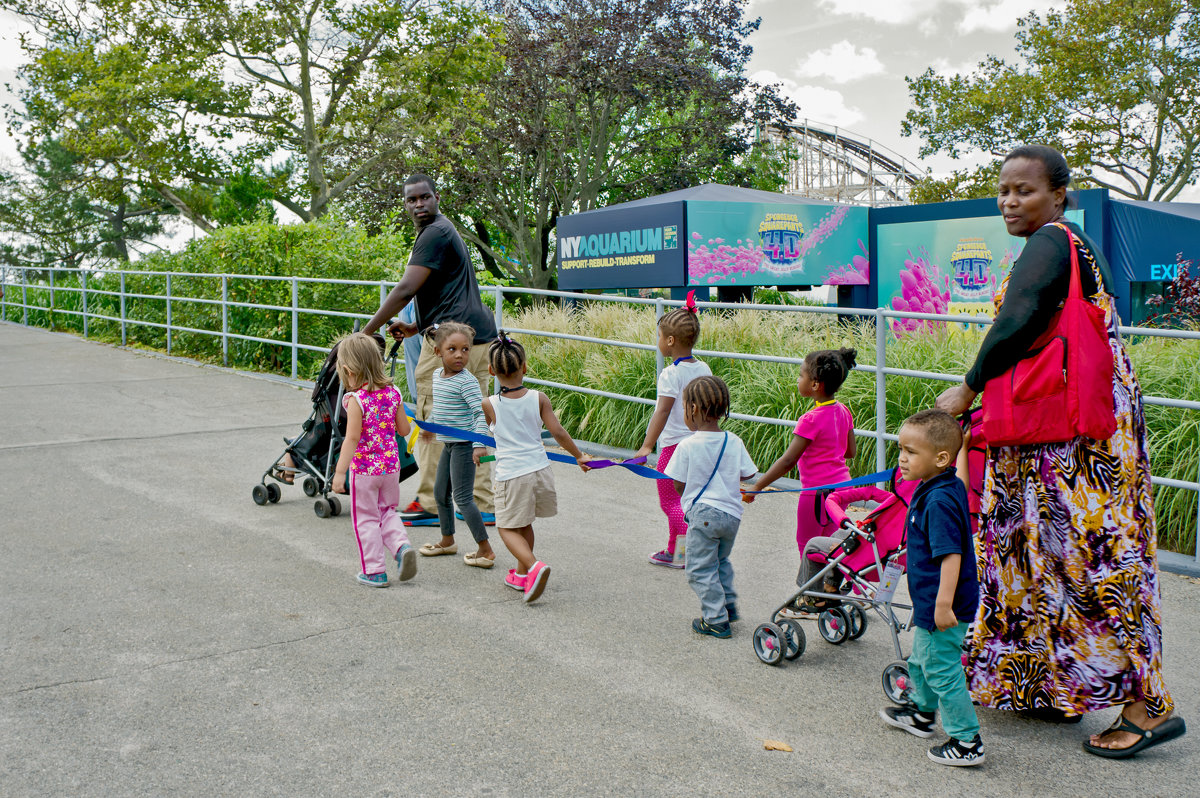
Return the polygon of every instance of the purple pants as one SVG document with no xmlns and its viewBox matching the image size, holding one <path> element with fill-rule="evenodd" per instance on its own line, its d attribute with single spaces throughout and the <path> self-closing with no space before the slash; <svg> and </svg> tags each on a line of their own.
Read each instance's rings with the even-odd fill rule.
<svg viewBox="0 0 1200 798">
<path fill-rule="evenodd" d="M 396 473 L 381 475 L 361 475 L 350 471 L 350 490 L 352 522 L 359 548 L 362 573 L 368 575 L 386 572 L 386 565 L 389 554 L 394 556 L 401 545 L 410 542 L 397 509 L 400 501 L 399 481 Z"/>
<path fill-rule="evenodd" d="M 677 538 L 687 533 L 687 522 L 685 521 L 679 494 L 675 490 L 674 481 L 667 479 L 656 479 L 661 509 L 667 517 L 669 535 L 668 544 L 666 550 L 674 555 Z M 657 470 L 664 471 L 677 447 L 677 443 L 663 448 L 660 452 L 657 464 Z"/>
</svg>

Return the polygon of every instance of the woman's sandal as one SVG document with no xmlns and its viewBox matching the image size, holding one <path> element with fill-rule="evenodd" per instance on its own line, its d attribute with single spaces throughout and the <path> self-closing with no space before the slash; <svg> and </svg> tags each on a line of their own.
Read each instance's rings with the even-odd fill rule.
<svg viewBox="0 0 1200 798">
<path fill-rule="evenodd" d="M 478 550 L 477 552 L 464 555 L 464 563 L 470 566 L 488 569 L 494 566 L 495 558 L 488 558 L 479 554 Z"/>
<path fill-rule="evenodd" d="M 444 547 L 438 544 L 432 543 L 426 543 L 418 550 L 421 555 L 429 557 L 433 556 L 450 555 L 457 553 L 457 544 L 455 543 Z"/>
<path fill-rule="evenodd" d="M 1172 716 L 1151 730 L 1144 730 L 1121 714 L 1103 734 L 1116 731 L 1121 731 L 1139 736 L 1138 741 L 1128 747 L 1120 748 L 1107 748 L 1095 745 L 1087 740 L 1083 741 L 1083 749 L 1094 755 L 1111 759 L 1124 759 L 1129 758 L 1149 748 L 1181 736 L 1186 732 L 1186 726 L 1182 718 Z"/>
</svg>

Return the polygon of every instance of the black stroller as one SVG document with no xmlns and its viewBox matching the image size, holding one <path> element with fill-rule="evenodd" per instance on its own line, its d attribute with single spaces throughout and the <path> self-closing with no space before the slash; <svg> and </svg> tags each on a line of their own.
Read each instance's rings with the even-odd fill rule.
<svg viewBox="0 0 1200 798">
<path fill-rule="evenodd" d="M 252 498 L 258 506 L 278 502 L 282 496 L 281 484 L 294 484 L 298 479 L 306 496 L 315 497 L 314 512 L 320 519 L 339 515 L 343 509 L 340 498 L 333 494 L 333 478 L 339 453 L 345 434 L 346 418 L 342 408 L 343 389 L 337 371 L 337 345 L 331 349 L 318 374 L 311 396 L 313 408 L 311 415 L 303 422 L 301 433 L 293 438 L 284 438 L 286 448 L 264 472 L 259 484 L 252 488 Z M 407 452 L 407 443 L 401 440 L 401 482 L 416 471 L 415 461 Z M 390 357 L 394 376 L 397 347 L 393 347 Z M 382 356 L 385 346 L 382 336 L 376 335 Z M 283 465 L 285 455 L 289 456 L 294 466 Z M 285 478 L 290 475 L 291 483 Z"/>
</svg>

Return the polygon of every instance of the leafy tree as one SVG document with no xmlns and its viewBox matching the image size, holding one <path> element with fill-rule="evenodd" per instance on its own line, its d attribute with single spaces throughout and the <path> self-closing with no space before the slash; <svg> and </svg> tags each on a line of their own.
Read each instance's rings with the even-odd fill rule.
<svg viewBox="0 0 1200 798">
<path fill-rule="evenodd" d="M 162 232 L 164 220 L 173 210 L 157 196 L 145 197 L 123 191 L 102 195 L 88 190 L 88 177 L 83 170 L 81 160 L 53 138 L 23 149 L 24 170 L 0 174 L 0 226 L 8 235 L 8 240 L 0 245 L 0 262 L 21 266 L 74 268 L 96 259 L 128 261 L 132 249 L 149 246 L 148 241 Z"/>
<path fill-rule="evenodd" d="M 773 88 L 755 85 L 743 75 L 752 49 L 744 41 L 759 23 L 742 19 L 743 0 L 490 0 L 489 7 L 501 19 L 503 67 L 479 88 L 486 111 L 473 116 L 448 150 L 445 142 L 411 151 L 389 163 L 360 199 L 368 209 L 394 208 L 399 198 L 395 188 L 405 172 L 421 168 L 444 176 L 445 211 L 456 215 L 461 232 L 482 254 L 485 267 L 525 285 L 544 288 L 554 286 L 553 233 L 559 216 L 716 179 L 730 182 L 781 185 L 761 175 L 773 171 L 781 182 L 782 166 L 767 145 L 754 147 L 749 141 L 753 123 L 793 119 L 796 109 Z"/>
<path fill-rule="evenodd" d="M 8 6 L 33 23 L 45 41 L 22 41 L 31 61 L 21 69 L 23 107 L 13 124 L 34 141 L 60 132 L 65 147 L 91 162 L 115 165 L 205 230 L 231 206 L 215 200 L 225 188 L 256 204 L 267 195 L 305 220 L 314 219 L 385 157 L 445 131 L 473 102 L 467 87 L 485 69 L 493 49 L 485 17 L 467 4 L 419 0 L 132 0 L 16 0 Z M 97 178 L 112 178 L 112 168 L 97 168 Z M 355 152 L 354 160 L 335 158 L 339 152 Z"/>
<path fill-rule="evenodd" d="M 1018 144 L 1039 142 L 1059 145 L 1086 182 L 1134 199 L 1171 200 L 1200 173 L 1200 0 L 1070 0 L 1063 11 L 1048 11 L 1043 18 L 1032 13 L 1020 21 L 1016 39 L 1020 63 L 1011 63 L 993 56 L 979 63 L 973 74 L 942 77 L 930 70 L 907 81 L 914 106 L 902 125 L 903 134 L 923 137 L 922 156 L 943 152 L 955 157 L 973 148 L 999 157 Z M 970 191 L 982 178 L 978 173 L 954 179 L 950 188 Z"/>
<path fill-rule="evenodd" d="M 990 164 L 971 170 L 955 170 L 948 178 L 940 179 L 929 176 L 920 179 L 913 186 L 910 192 L 910 201 L 915 204 L 921 204 L 966 199 L 995 198 L 1001 162 L 995 161 Z"/>
</svg>

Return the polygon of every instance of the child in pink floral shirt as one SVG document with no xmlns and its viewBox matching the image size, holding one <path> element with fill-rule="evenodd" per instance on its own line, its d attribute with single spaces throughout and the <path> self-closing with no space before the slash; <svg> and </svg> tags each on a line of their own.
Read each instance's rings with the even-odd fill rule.
<svg viewBox="0 0 1200 798">
<path fill-rule="evenodd" d="M 346 492 L 345 483 L 348 470 L 354 532 L 359 546 L 362 570 L 357 578 L 360 583 L 374 587 L 387 587 L 386 558 L 388 554 L 395 555 L 401 582 L 410 579 L 416 574 L 416 552 L 412 549 L 397 509 L 400 501 L 398 473 L 400 469 L 397 436 L 407 437 L 410 429 L 401 394 L 385 377 L 382 358 L 376 340 L 362 333 L 355 333 L 340 340 L 338 352 L 338 373 L 345 391 L 343 402 L 347 415 L 346 433 L 333 479 L 335 492 Z"/>
</svg>

